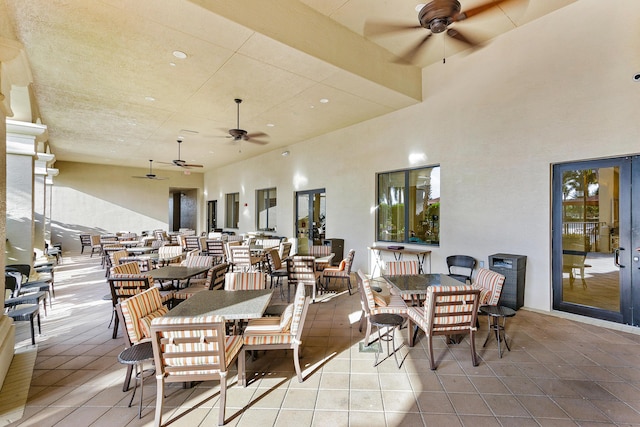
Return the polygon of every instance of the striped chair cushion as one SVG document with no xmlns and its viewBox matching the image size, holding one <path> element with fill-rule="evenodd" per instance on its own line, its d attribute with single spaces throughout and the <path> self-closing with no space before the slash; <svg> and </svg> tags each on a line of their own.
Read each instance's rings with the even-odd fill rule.
<svg viewBox="0 0 640 427">
<path fill-rule="evenodd" d="M 464 323 L 468 323 L 472 320 L 472 315 L 460 315 L 457 313 L 468 311 L 464 304 L 458 305 L 435 306 L 435 312 L 438 314 L 451 314 L 446 316 L 438 316 L 434 318 L 433 330 L 459 330 L 468 329 L 468 326 L 458 327 L 438 327 L 439 324 Z M 434 297 L 433 292 L 460 291 L 472 291 L 476 289 L 472 286 L 468 285 L 463 286 L 432 286 L 428 288 L 423 310 L 424 318 L 424 323 L 428 325 L 429 317 L 428 308 L 431 302 Z M 465 301 L 466 295 L 452 295 L 450 296 L 439 296 L 438 301 L 446 302 L 457 301 Z"/>
<path fill-rule="evenodd" d="M 314 257 L 320 257 L 329 256 L 331 253 L 331 246 L 327 245 L 314 245 L 310 247 L 309 254 L 310 255 Z"/>
<path fill-rule="evenodd" d="M 400 296 L 396 295 L 390 295 L 389 301 L 386 306 L 377 306 L 370 310 L 370 314 L 379 314 L 383 313 L 398 314 L 405 314 L 407 311 L 407 306 L 405 301 Z"/>
<path fill-rule="evenodd" d="M 137 262 L 128 262 L 122 264 L 113 266 L 111 270 L 111 274 L 123 274 L 140 275 L 141 273 L 139 266 Z"/>
<path fill-rule="evenodd" d="M 195 294 L 203 291 L 208 290 L 208 287 L 203 284 L 197 284 L 181 289 L 174 291 L 174 299 L 184 300 L 189 298 Z"/>
<path fill-rule="evenodd" d="M 163 307 L 160 294 L 157 288 L 151 288 L 121 302 L 121 307 L 127 332 L 129 336 L 131 343 L 135 344 L 145 338 L 150 338 L 150 324 L 152 319 L 164 315 L 168 311 L 166 307 Z"/>
<path fill-rule="evenodd" d="M 346 277 L 348 274 L 348 272 L 344 267 L 346 264 L 345 260 L 342 260 L 340 266 L 338 267 L 328 267 L 323 270 L 323 276 L 326 277 Z"/>
<path fill-rule="evenodd" d="M 281 330 L 281 319 L 277 317 L 263 317 L 265 318 L 254 319 L 250 320 L 244 331 L 243 336 L 244 344 L 249 345 L 278 344 L 291 344 L 296 336 L 287 331 Z"/>
<path fill-rule="evenodd" d="M 187 257 L 183 263 L 184 266 L 189 267 L 209 267 L 213 266 L 214 258 L 213 256 L 192 255 L 192 256 Z"/>
<path fill-rule="evenodd" d="M 482 268 L 479 269 L 473 284 L 474 289 L 480 289 L 481 291 L 479 305 L 490 305 L 494 306 L 498 304 L 505 279 L 505 276 L 493 271 Z"/>
<path fill-rule="evenodd" d="M 217 339 L 220 331 L 224 331 L 224 324 L 225 320 L 223 316 L 177 317 L 168 317 L 164 316 L 152 319 L 152 325 L 191 325 L 215 323 L 221 323 L 222 327 L 218 329 L 205 329 L 166 331 L 161 332 L 162 337 L 170 339 L 175 338 L 199 338 L 198 342 L 174 344 L 170 342 L 162 346 L 163 362 L 168 366 L 191 366 L 195 365 L 220 364 L 220 358 L 218 354 L 222 349 L 218 348 Z M 224 347 L 226 365 L 228 366 L 243 345 L 242 335 L 225 336 L 225 349 Z M 200 370 L 194 371 L 187 369 L 183 371 L 172 371 L 170 375 L 201 374 L 218 372 L 220 370 L 210 370 L 206 371 Z M 196 353 L 192 356 L 174 357 L 172 353 L 184 353 Z M 202 355 L 202 353 L 213 353 L 209 355 Z M 211 341 L 206 339 L 211 337 Z"/>
<path fill-rule="evenodd" d="M 390 261 L 386 263 L 386 275 L 401 275 L 418 274 L 418 261 Z"/>
<path fill-rule="evenodd" d="M 290 328 L 293 317 L 294 311 L 294 304 L 292 303 L 287 306 L 279 318 L 280 319 L 279 328 L 280 332 L 288 332 Z"/>
<path fill-rule="evenodd" d="M 289 329 L 291 335 L 296 336 L 298 333 L 298 329 L 302 319 L 302 313 L 304 309 L 305 301 L 305 289 L 304 285 L 298 285 L 295 296 L 294 301 L 293 313 Z"/>
<path fill-rule="evenodd" d="M 224 290 L 248 290 L 265 289 L 266 285 L 265 273 L 261 272 L 230 272 L 225 274 L 225 283 Z"/>
<path fill-rule="evenodd" d="M 121 281 L 113 282 L 114 286 L 119 289 L 117 291 L 120 296 L 125 295 L 136 295 L 148 289 L 150 283 L 153 283 L 153 278 L 149 276 L 145 276 L 140 274 L 113 274 L 110 278 L 119 279 L 119 278 L 132 279 L 129 281 Z"/>
</svg>

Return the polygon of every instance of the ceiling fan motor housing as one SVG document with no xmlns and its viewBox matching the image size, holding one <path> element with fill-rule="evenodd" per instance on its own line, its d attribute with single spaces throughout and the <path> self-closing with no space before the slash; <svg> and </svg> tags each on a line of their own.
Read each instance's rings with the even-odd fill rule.
<svg viewBox="0 0 640 427">
<path fill-rule="evenodd" d="M 460 14 L 461 6 L 458 0 L 435 0 L 425 5 L 420 11 L 418 17 L 421 26 L 428 29 L 433 33 L 440 33 L 446 30 L 448 26 L 453 22 L 455 16 Z"/>
</svg>

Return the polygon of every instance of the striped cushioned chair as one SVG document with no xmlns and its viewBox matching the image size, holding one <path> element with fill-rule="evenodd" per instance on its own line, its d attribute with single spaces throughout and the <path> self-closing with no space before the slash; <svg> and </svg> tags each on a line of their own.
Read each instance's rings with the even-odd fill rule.
<svg viewBox="0 0 640 427">
<path fill-rule="evenodd" d="M 204 283 L 191 285 L 187 288 L 175 290 L 174 298 L 177 300 L 185 300 L 197 293 L 207 290 L 215 290 L 220 289 L 224 286 L 225 280 L 225 275 L 227 268 L 227 263 L 219 264 L 209 269 Z"/>
<path fill-rule="evenodd" d="M 154 318 L 162 316 L 168 312 L 168 308 L 163 306 L 158 288 L 152 287 L 119 303 L 116 307 L 119 319 L 123 326 L 123 334 L 128 347 L 150 340 L 151 334 L 150 328 L 151 322 Z M 129 389 L 133 365 L 127 365 L 127 372 L 123 388 L 123 392 Z"/>
<path fill-rule="evenodd" d="M 444 335 L 448 337 L 469 335 L 469 337 L 473 367 L 478 365 L 477 355 L 475 349 L 475 337 L 480 291 L 469 285 L 461 286 L 432 286 L 428 288 L 425 302 L 423 307 L 408 307 L 408 313 L 409 321 L 408 328 L 410 348 L 414 345 L 415 335 L 412 331 L 414 324 L 424 331 L 428 339 L 428 344 L 431 370 L 436 370 L 436 366 L 433 355 L 433 336 Z"/>
<path fill-rule="evenodd" d="M 312 302 L 315 302 L 317 283 L 320 273 L 315 271 L 315 258 L 311 256 L 295 256 L 287 259 L 287 283 L 288 287 L 287 294 L 287 301 L 290 301 L 290 291 L 291 285 L 297 287 L 298 284 L 302 283 L 306 286 L 311 287 L 312 293 Z"/>
<path fill-rule="evenodd" d="M 124 263 L 111 267 L 111 275 L 120 275 L 124 274 L 135 275 L 140 275 L 141 271 L 139 265 L 137 261 L 132 261 L 130 262 Z"/>
<path fill-rule="evenodd" d="M 476 276 L 472 288 L 480 290 L 480 305 L 487 305 L 496 306 L 498 304 L 505 279 L 505 276 L 496 272 L 484 268 L 480 268 Z"/>
<path fill-rule="evenodd" d="M 360 293 L 362 311 L 359 328 L 359 331 L 362 332 L 363 323 L 366 322 L 366 330 L 364 343 L 368 346 L 370 342 L 371 326 L 369 319 L 371 315 L 385 313 L 398 314 L 404 316 L 407 314 L 407 306 L 405 302 L 400 296 L 394 295 L 383 296 L 373 292 L 369 278 L 359 269 L 356 276 Z"/>
<path fill-rule="evenodd" d="M 243 338 L 239 335 L 225 335 L 225 320 L 223 316 L 169 317 L 165 316 L 154 319 L 151 324 L 152 342 L 156 371 L 157 389 L 156 408 L 154 426 L 161 426 L 165 389 L 165 384 L 186 382 L 220 380 L 219 416 L 218 425 L 224 425 L 225 421 L 227 378 L 231 364 L 236 360 L 238 372 L 244 375 L 245 362 L 243 357 L 238 357 L 243 344 Z M 208 397 L 195 407 L 208 401 Z"/>
<path fill-rule="evenodd" d="M 302 332 L 310 300 L 305 294 L 304 284 L 300 283 L 297 287 L 294 302 L 285 309 L 281 316 L 267 317 L 256 319 L 251 319 L 244 330 L 243 337 L 244 344 L 239 358 L 244 359 L 245 351 L 260 350 L 292 349 L 295 368 L 299 382 L 303 382 L 302 374 L 299 361 Z M 239 384 L 246 386 L 246 372 L 239 372 Z"/>
<path fill-rule="evenodd" d="M 181 266 L 192 267 L 213 267 L 214 263 L 214 256 L 191 255 L 181 262 Z M 206 279 L 206 274 L 203 274 L 195 276 L 191 278 L 184 282 L 190 284 L 204 284 Z"/>
<path fill-rule="evenodd" d="M 183 255 L 183 250 L 181 246 L 175 245 L 166 245 L 158 248 L 158 265 L 159 267 L 168 265 L 174 263 L 181 263 Z"/>
<path fill-rule="evenodd" d="M 328 267 L 324 268 L 322 272 L 322 276 L 325 280 L 325 286 L 328 290 L 330 279 L 332 278 L 337 279 L 346 280 L 349 294 L 350 296 L 352 293 L 352 289 L 350 280 L 351 270 L 352 265 L 355 254 L 355 250 L 351 249 L 348 253 L 346 258 L 341 261 L 338 267 Z"/>
<path fill-rule="evenodd" d="M 266 289 L 266 274 L 262 272 L 228 272 L 225 276 L 224 290 L 228 291 L 245 290 L 251 290 Z"/>
<path fill-rule="evenodd" d="M 149 276 L 130 274 L 112 274 L 108 279 L 110 287 L 112 300 L 112 304 L 115 310 L 117 305 L 124 300 L 153 287 L 153 278 Z M 174 298 L 174 290 L 167 291 L 159 291 L 161 301 L 163 304 L 170 305 Z M 113 333 L 113 338 L 117 338 L 117 332 L 119 324 L 119 318 L 116 316 Z"/>
<path fill-rule="evenodd" d="M 331 255 L 331 246 L 327 245 L 312 245 L 309 249 L 309 255 L 315 258 L 327 257 L 327 256 Z M 323 263 L 316 262 L 315 267 L 317 271 L 321 271 L 330 266 L 331 262 Z"/>
</svg>

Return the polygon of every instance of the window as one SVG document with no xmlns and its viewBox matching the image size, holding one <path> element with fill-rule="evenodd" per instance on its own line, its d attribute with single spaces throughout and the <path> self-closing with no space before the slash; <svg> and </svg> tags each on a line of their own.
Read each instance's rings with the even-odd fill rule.
<svg viewBox="0 0 640 427">
<path fill-rule="evenodd" d="M 226 195 L 226 207 L 225 226 L 228 228 L 233 228 L 237 229 L 239 220 L 239 193 L 230 193 Z"/>
<path fill-rule="evenodd" d="M 440 203 L 440 166 L 434 166 L 426 168 L 386 172 L 377 174 L 377 228 L 376 232 L 377 240 L 404 243 L 429 244 L 439 245 Z"/>
<path fill-rule="evenodd" d="M 264 231 L 275 231 L 277 224 L 276 208 L 277 204 L 277 193 L 276 188 L 270 188 L 268 189 L 264 189 L 256 190 L 256 202 L 257 210 L 256 214 L 257 222 L 257 229 Z"/>
</svg>

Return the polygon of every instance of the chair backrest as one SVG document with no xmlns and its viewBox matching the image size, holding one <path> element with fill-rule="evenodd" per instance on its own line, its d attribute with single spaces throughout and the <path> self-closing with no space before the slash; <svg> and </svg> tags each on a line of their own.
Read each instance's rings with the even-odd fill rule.
<svg viewBox="0 0 640 427">
<path fill-rule="evenodd" d="M 9 264 L 11 265 L 6 265 L 5 270 L 7 272 L 14 272 L 18 273 L 22 276 L 19 284 L 27 282 L 29 279 L 31 270 L 31 266 L 28 264 Z"/>
<path fill-rule="evenodd" d="M 354 249 L 350 249 L 348 253 L 346 258 L 344 259 L 345 263 L 344 271 L 349 275 L 351 272 L 352 267 L 354 258 L 355 256 L 355 251 Z"/>
<path fill-rule="evenodd" d="M 90 234 L 80 234 L 79 236 L 81 244 L 81 246 L 90 246 L 92 245 L 91 236 Z"/>
<path fill-rule="evenodd" d="M 189 251 L 196 250 L 200 251 L 202 249 L 200 245 L 200 237 L 198 236 L 182 236 L 185 251 Z"/>
<path fill-rule="evenodd" d="M 306 296 L 305 288 L 303 284 L 297 284 L 296 293 L 294 297 L 293 312 L 291 322 L 289 329 L 290 334 L 296 337 L 298 341 L 301 341 L 301 337 L 308 309 L 310 302 L 310 298 Z"/>
<path fill-rule="evenodd" d="M 282 268 L 282 263 L 277 249 L 272 248 L 265 251 L 264 254 L 270 272 L 274 272 Z"/>
<path fill-rule="evenodd" d="M 232 261 L 235 266 L 243 270 L 248 271 L 258 260 L 256 257 L 252 256 L 251 251 L 249 246 L 230 246 L 231 256 Z"/>
<path fill-rule="evenodd" d="M 182 247 L 174 245 L 165 245 L 158 248 L 159 258 L 164 259 L 169 259 L 174 258 L 181 257 L 183 253 Z"/>
<path fill-rule="evenodd" d="M 145 290 L 150 288 L 154 279 L 148 276 L 125 274 L 113 274 L 107 279 L 110 286 L 112 301 L 114 307 L 125 299 L 129 298 L 134 295 L 138 294 Z"/>
<path fill-rule="evenodd" d="M 213 266 L 214 260 L 213 256 L 193 255 L 187 257 L 184 262 L 184 266 L 191 267 L 209 267 Z"/>
<path fill-rule="evenodd" d="M 327 245 L 312 245 L 309 250 L 309 255 L 310 255 L 314 257 L 323 257 L 327 256 L 331 254 L 331 246 Z"/>
<path fill-rule="evenodd" d="M 461 286 L 430 286 L 427 290 L 427 294 L 424 305 L 425 309 L 424 312 L 425 320 L 429 330 L 425 332 L 431 335 L 440 335 L 454 332 L 458 333 L 466 331 L 476 330 L 476 323 L 479 304 L 480 291 L 474 288 L 470 285 L 463 285 Z"/>
<path fill-rule="evenodd" d="M 296 285 L 303 282 L 306 285 L 315 285 L 316 281 L 315 268 L 315 258 L 312 256 L 295 256 L 287 259 L 287 279 L 289 284 Z"/>
<path fill-rule="evenodd" d="M 141 274 L 142 273 L 148 271 L 152 269 L 152 264 L 150 259 L 143 259 L 137 256 L 125 256 L 118 259 L 120 264 L 121 265 L 127 263 L 134 262 L 138 263 L 138 267 Z M 131 274 L 136 274 L 135 272 Z"/>
<path fill-rule="evenodd" d="M 411 275 L 418 274 L 419 269 L 417 261 L 413 260 L 414 261 L 386 261 L 386 269 L 385 273 L 388 275 Z"/>
<path fill-rule="evenodd" d="M 101 239 L 99 235 L 91 235 L 90 237 L 92 246 L 99 246 L 101 243 Z"/>
<path fill-rule="evenodd" d="M 225 253 L 224 242 L 221 240 L 206 240 L 206 250 L 208 255 L 216 258 L 218 262 L 223 262 L 225 258 Z"/>
<path fill-rule="evenodd" d="M 471 281 L 471 277 L 476 264 L 476 260 L 473 257 L 464 255 L 454 255 L 446 257 L 446 261 L 448 269 L 450 275 L 467 278 L 467 280 Z"/>
<path fill-rule="evenodd" d="M 150 339 L 151 335 L 150 327 L 152 319 L 162 316 L 168 312 L 168 308 L 162 305 L 160 293 L 158 288 L 154 287 L 150 288 L 129 298 L 122 300 L 117 306 L 118 314 L 122 316 L 121 321 L 124 331 L 124 335 L 128 342 L 129 346 L 136 344 L 146 339 Z"/>
<path fill-rule="evenodd" d="M 109 252 L 109 256 L 111 261 L 111 266 L 116 266 L 120 264 L 120 259 L 124 257 L 128 256 L 128 252 L 125 250 L 119 250 L 117 251 Z"/>
<path fill-rule="evenodd" d="M 233 262 L 232 258 L 233 256 L 231 252 L 231 248 L 236 246 L 240 246 L 242 242 L 238 241 L 227 241 L 229 242 L 225 242 L 225 247 L 227 263 L 228 262 L 232 263 Z"/>
<path fill-rule="evenodd" d="M 206 287 L 210 290 L 214 290 L 223 288 L 225 283 L 225 275 L 227 271 L 228 267 L 228 263 L 222 263 L 216 265 L 210 269 L 208 271 L 205 283 L 205 287 Z"/>
<path fill-rule="evenodd" d="M 137 275 L 141 274 L 138 262 L 136 261 L 132 261 L 111 267 L 111 274 L 122 274 Z"/>
<path fill-rule="evenodd" d="M 266 289 L 266 275 L 262 272 L 227 272 L 225 276 L 224 290 L 228 291 L 245 290 L 251 290 Z"/>
<path fill-rule="evenodd" d="M 175 317 L 164 316 L 154 319 L 151 324 L 152 342 L 155 364 L 156 376 L 167 382 L 203 381 L 217 379 L 226 372 L 242 344 L 242 335 L 225 336 L 226 323 L 223 316 Z"/>
<path fill-rule="evenodd" d="M 12 273 L 13 272 L 5 272 L 5 297 L 6 295 L 6 291 L 9 291 L 10 293 L 9 297 L 12 297 L 17 296 L 18 282 L 18 278 L 17 280 L 16 275 L 20 276 L 21 278 L 21 274 L 16 272 Z"/>
<path fill-rule="evenodd" d="M 292 246 L 292 242 L 281 242 L 279 252 L 280 259 L 282 260 L 288 257 L 289 257 L 291 250 Z"/>
<path fill-rule="evenodd" d="M 264 239 L 257 239 L 256 243 L 257 245 L 261 245 L 263 249 L 274 248 L 279 248 L 280 244 L 280 239 L 270 239 L 266 238 Z"/>
<path fill-rule="evenodd" d="M 490 305 L 494 306 L 498 305 L 505 279 L 505 276 L 501 274 L 484 268 L 480 268 L 475 278 L 473 285 L 473 287 L 481 291 L 480 298 L 480 305 Z"/>
</svg>

